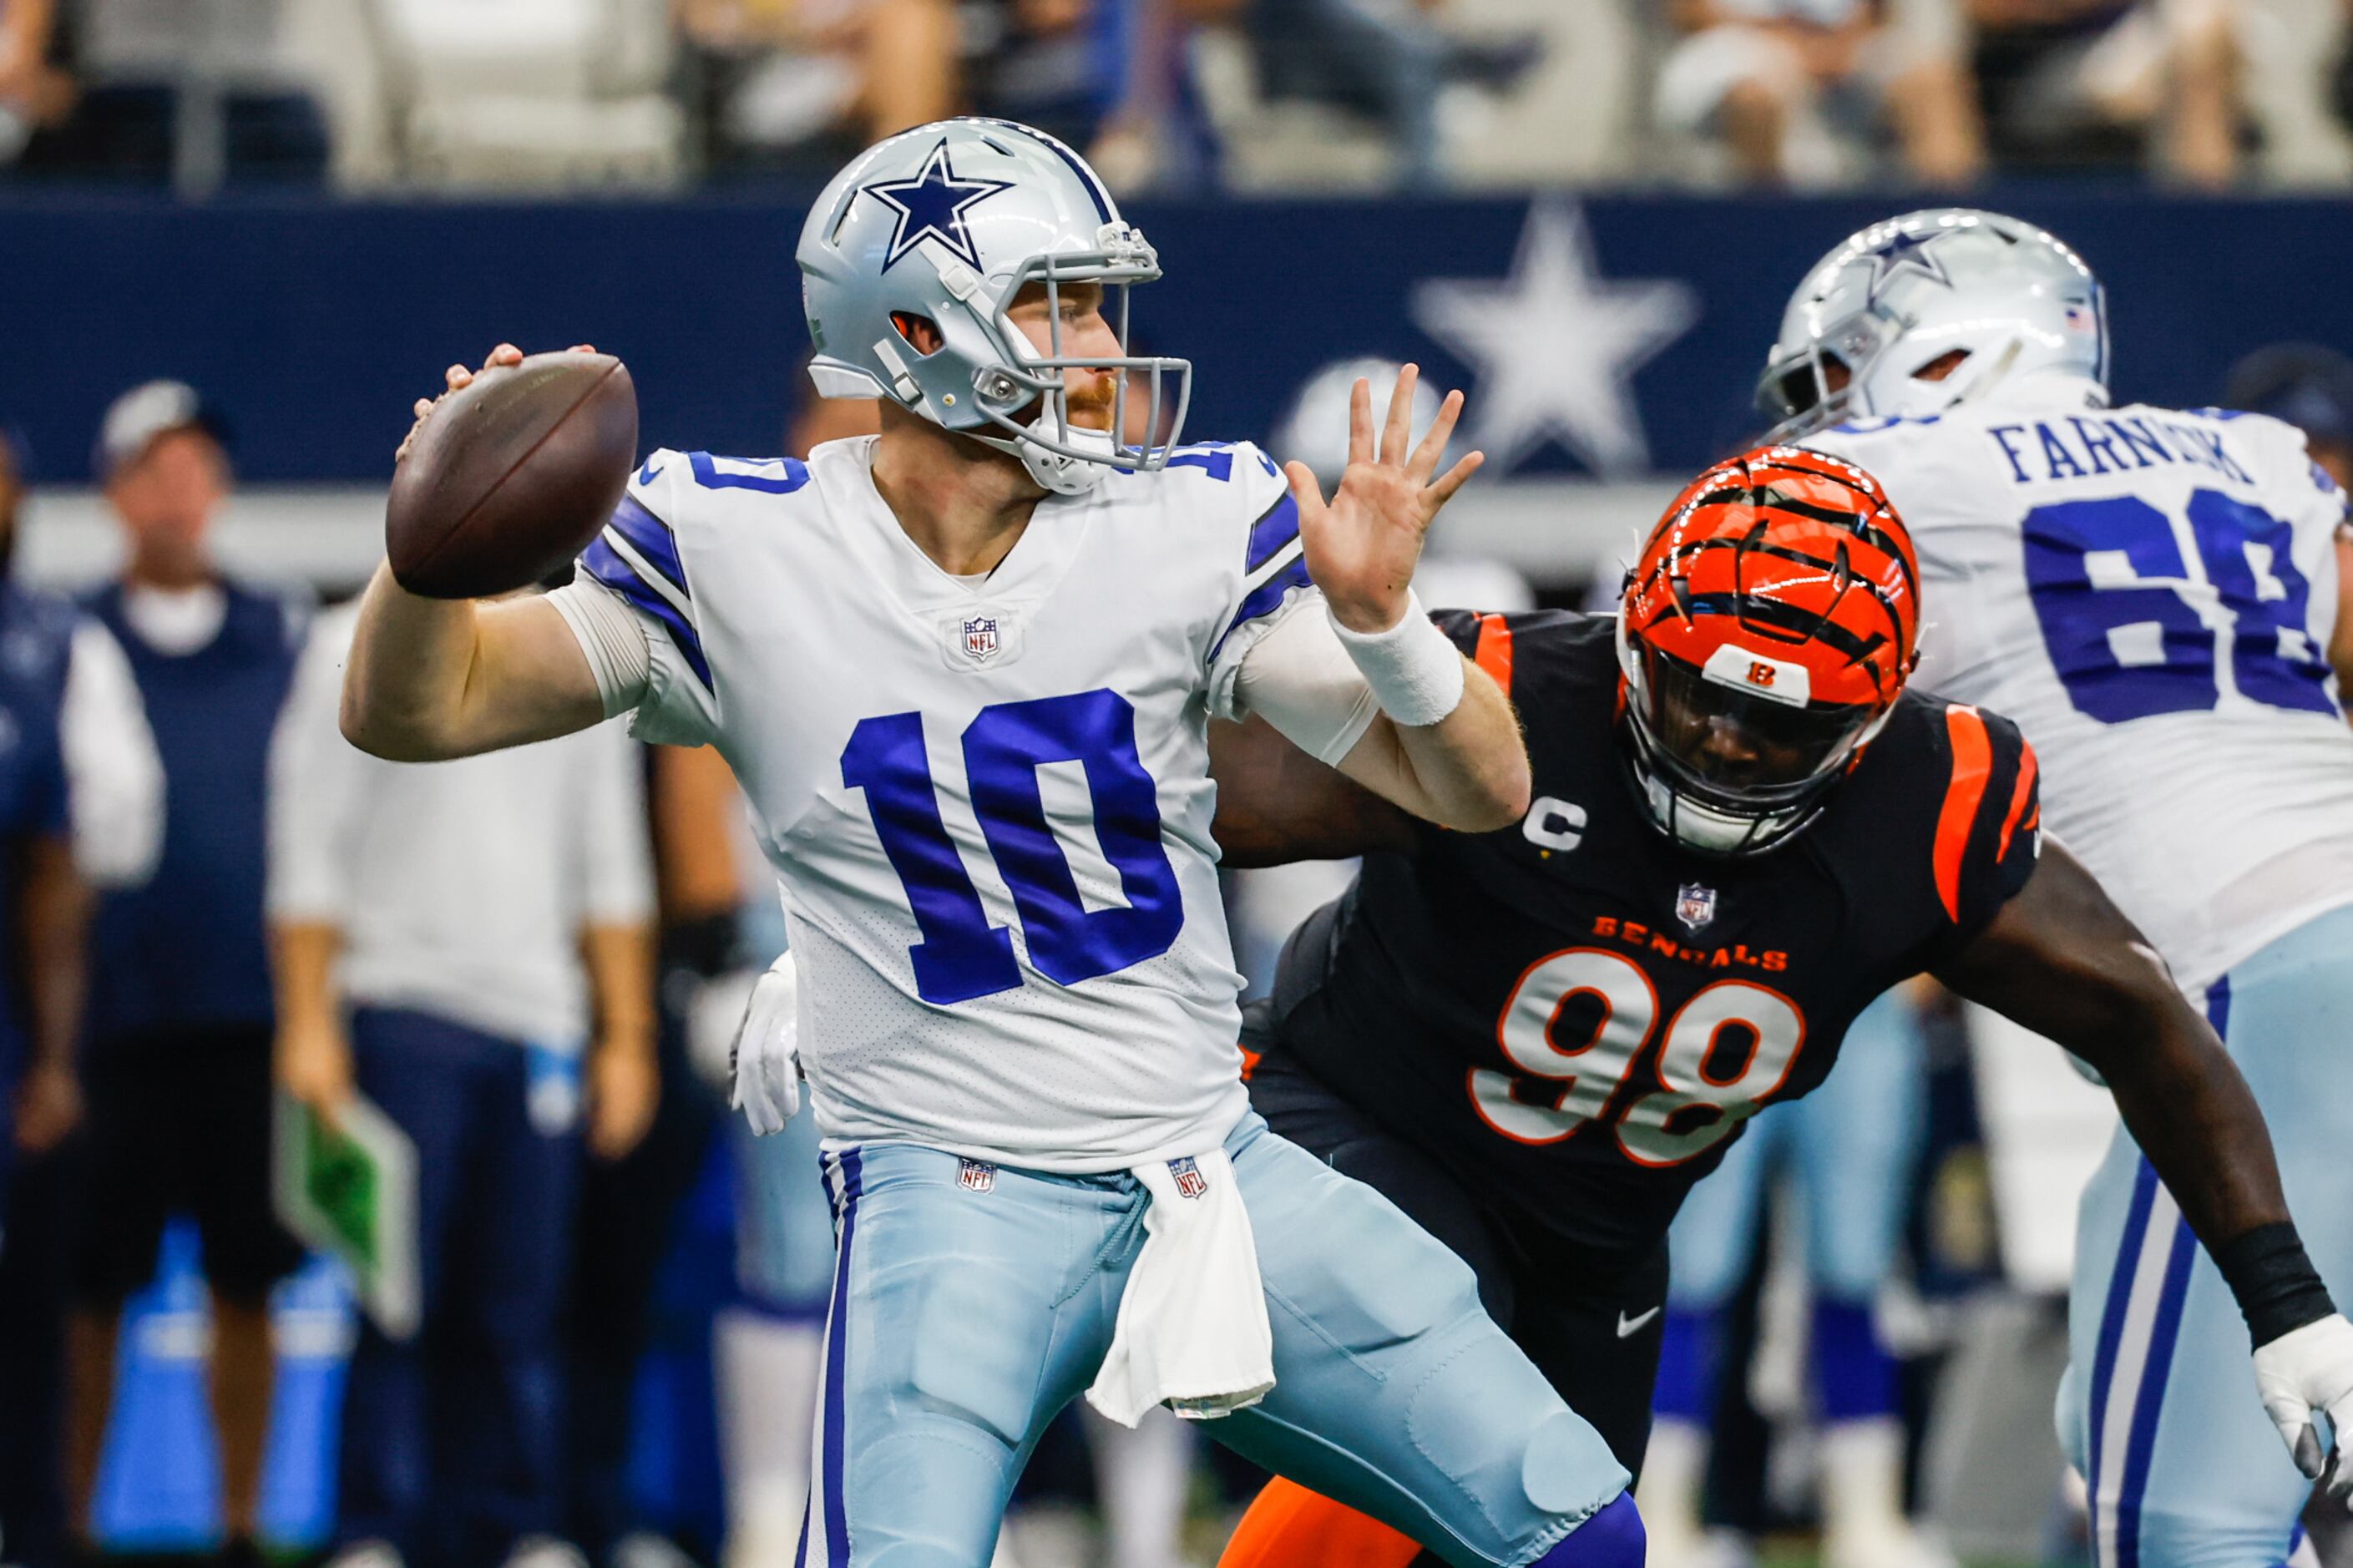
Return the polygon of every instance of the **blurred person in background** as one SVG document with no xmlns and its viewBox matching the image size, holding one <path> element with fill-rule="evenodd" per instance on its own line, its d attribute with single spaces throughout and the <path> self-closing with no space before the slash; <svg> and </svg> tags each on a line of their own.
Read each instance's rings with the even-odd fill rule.
<svg viewBox="0 0 2353 1568">
<path fill-rule="evenodd" d="M 1709 1425 L 1725 1368 L 1727 1318 L 1770 1218 L 1769 1190 L 1787 1178 L 1802 1204 L 1805 1270 L 1811 1298 L 1808 1363 L 1821 1425 L 1820 1459 L 1823 1568 L 1951 1568 L 1951 1555 L 1911 1528 L 1905 1509 L 1905 1449 L 1898 1363 L 1877 1334 L 1875 1305 L 1897 1262 L 1926 1110 L 1926 1041 L 1919 1003 L 1921 981 L 1885 992 L 1850 1025 L 1841 1066 L 1812 1097 L 1764 1110 L 1715 1172 L 1697 1184 L 1669 1230 L 1672 1264 L 1651 1434 L 1638 1496 L 1650 1531 L 1651 1568 L 1688 1568 L 1754 1558 L 1747 1543 L 1706 1539 L 1700 1507 L 1708 1470 Z"/>
<path fill-rule="evenodd" d="M 72 110 L 76 95 L 73 79 L 59 67 L 64 46 L 58 14 L 61 0 L 6 0 L 0 4 L 0 167 L 15 162 L 38 130 L 59 123 Z"/>
<path fill-rule="evenodd" d="M 2246 20 L 2242 0 L 1967 0 L 1967 16 L 1975 31 L 1973 67 L 1996 159 L 2006 164 L 2072 165 L 2145 157 L 2157 174 L 2196 188 L 2222 189 L 2235 182 L 2241 167 L 2242 29 Z"/>
<path fill-rule="evenodd" d="M 618 1161 L 642 1139 L 655 1110 L 650 868 L 638 752 L 615 724 L 506 752 L 427 766 L 384 762 L 349 746 L 338 729 L 342 672 L 357 616 L 348 605 L 322 617 L 304 656 L 272 755 L 269 905 L 280 1020 L 278 1074 L 290 1094 L 330 1120 L 357 1093 L 373 1102 L 415 1142 L 422 1328 L 402 1343 L 364 1321 L 349 1373 L 342 1417 L 335 1561 L 359 1568 L 579 1563 L 579 1552 L 558 1538 L 565 1440 L 560 1321 L 570 1270 L 584 1156 Z"/>
<path fill-rule="evenodd" d="M 954 113 L 958 98 L 958 28 L 953 0 L 679 0 L 680 24 L 703 70 L 710 158 L 717 170 L 797 168 L 803 158 L 811 172 L 826 170 L 856 147 L 890 133 Z"/>
<path fill-rule="evenodd" d="M 1663 62 L 1657 85 L 1657 112 L 1666 128 L 1718 143 L 1743 184 L 1810 187 L 1837 184 L 1861 173 L 1853 143 L 1872 142 L 1883 120 L 1893 129 L 1905 176 L 1925 184 L 1952 186 L 1976 180 L 1986 166 L 1983 136 L 1961 55 L 1952 0 L 1672 0 L 1670 13 L 1683 36 Z"/>
<path fill-rule="evenodd" d="M 681 1562 L 681 1547 L 653 1528 L 628 1472 L 639 1416 L 638 1395 L 641 1365 L 655 1342 L 656 1306 L 666 1259 L 677 1245 L 681 1208 L 705 1169 L 723 1118 L 723 1102 L 697 1077 L 688 1054 L 697 1002 L 712 980 L 734 965 L 736 885 L 727 813 L 733 784 L 714 752 L 639 746 L 633 752 L 647 785 L 658 919 L 654 1051 L 659 1088 L 646 1136 L 625 1155 L 585 1164 L 565 1324 L 567 1391 L 565 1534 L 596 1563 L 615 1568 L 660 1568 Z M 714 764 L 722 775 L 715 792 L 703 774 Z"/>
<path fill-rule="evenodd" d="M 87 979 L 88 888 L 136 882 L 152 871 L 161 833 L 161 771 L 127 662 L 110 635 L 65 600 L 27 591 L 7 578 L 26 491 L 17 446 L 0 431 L 0 925 L 11 959 L 0 971 L 0 1546 L 13 1563 L 48 1564 L 60 1560 L 63 1510 L 58 1464 L 71 1187 L 67 1142 L 81 1119 L 81 1092 L 75 1056 Z"/>
<path fill-rule="evenodd" d="M 128 546 L 121 576 L 88 603 L 129 658 L 163 768 L 164 824 L 157 868 L 144 884 L 107 893 L 97 906 L 85 1051 L 89 1158 L 69 1352 L 68 1479 L 73 1527 L 89 1544 L 97 1476 L 111 1409 L 121 1304 L 153 1277 L 166 1216 L 191 1210 L 199 1230 L 212 1310 L 209 1391 L 219 1458 L 226 1561 L 251 1561 L 273 1379 L 269 1289 L 301 1261 L 301 1250 L 277 1223 L 269 1187 L 272 1002 L 262 915 L 267 755 L 306 618 L 302 606 L 232 583 L 214 565 L 207 529 L 230 489 L 219 423 L 186 384 L 158 380 L 126 392 L 106 411 L 92 461 Z"/>
</svg>

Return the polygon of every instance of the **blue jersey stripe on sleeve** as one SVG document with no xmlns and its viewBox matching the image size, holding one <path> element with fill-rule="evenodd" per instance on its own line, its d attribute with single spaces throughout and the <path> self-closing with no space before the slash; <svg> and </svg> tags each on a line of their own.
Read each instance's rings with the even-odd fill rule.
<svg viewBox="0 0 2353 1568">
<path fill-rule="evenodd" d="M 671 603 L 600 536 L 585 550 L 580 562 L 591 577 L 666 626 L 678 649 L 706 690 L 715 690 L 705 655 L 695 629 Z"/>
<path fill-rule="evenodd" d="M 1312 584 L 1303 556 L 1295 559 L 1266 580 L 1244 597 L 1232 621 L 1219 637 L 1209 654 L 1209 662 L 1214 663 L 1227 640 L 1239 629 L 1250 622 L 1267 616 L 1280 607 L 1290 590 L 1306 588 Z"/>
<path fill-rule="evenodd" d="M 632 497 L 624 495 L 607 525 L 678 590 L 682 596 L 690 596 L 676 540 L 669 526 Z"/>
<path fill-rule="evenodd" d="M 1287 491 L 1273 507 L 1253 525 L 1249 537 L 1246 559 L 1246 572 L 1256 572 L 1274 557 L 1282 548 L 1298 537 L 1300 531 L 1300 511 L 1295 499 Z"/>
</svg>

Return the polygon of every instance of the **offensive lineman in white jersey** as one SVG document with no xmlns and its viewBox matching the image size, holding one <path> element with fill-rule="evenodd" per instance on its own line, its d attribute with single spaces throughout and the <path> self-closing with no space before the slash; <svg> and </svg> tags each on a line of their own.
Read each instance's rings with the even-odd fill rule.
<svg viewBox="0 0 2353 1568">
<path fill-rule="evenodd" d="M 2353 1290 L 2353 1120 L 2341 1058 L 2353 1000 L 2353 749 L 2327 653 L 2343 626 L 2337 551 L 2346 498 L 2307 458 L 2300 432 L 2263 416 L 2108 405 L 2105 300 L 2084 262 L 2042 230 L 1995 214 L 1941 208 L 1906 215 L 1858 233 L 1815 268 L 1792 300 L 1758 395 L 1785 434 L 1869 468 L 1910 523 L 1936 623 L 1922 638 L 1921 681 L 1946 696 L 1998 709 L 2020 724 L 2042 758 L 2044 825 L 2084 861 L 2157 947 L 2223 1037 L 2270 1122 L 2290 1210 L 2327 1223 L 2313 1235 L 2319 1277 Z M 2207 1254 L 2133 1141 L 2122 1130 L 2083 1202 L 2060 1436 L 2089 1487 L 2101 1568 L 2271 1568 L 2285 1560 L 2324 1449 L 2311 1416 L 2327 1409 L 2343 1441 L 2353 1384 L 2353 1339 L 2290 1226 L 2266 1226 Z M 2261 1401 L 2290 1447 L 2283 1453 L 2247 1394 L 2249 1338 Z"/>
<path fill-rule="evenodd" d="M 1235 974 L 1218 896 L 1204 731 L 1210 717 L 1258 712 L 1303 748 L 1420 816 L 1471 829 L 1510 822 L 1526 806 L 1527 766 L 1507 701 L 1418 611 L 1406 589 L 1427 523 L 1476 463 L 1435 472 L 1459 401 L 1412 447 L 1409 372 L 1377 445 L 1361 383 L 1348 474 L 1332 501 L 1245 446 L 1172 447 L 1121 430 L 1131 377 L 1181 416 L 1190 366 L 1127 353 L 1124 286 L 1158 277 L 1156 258 L 1074 153 L 1008 121 L 957 119 L 902 133 L 853 160 L 812 207 L 797 249 L 821 394 L 881 397 L 881 436 L 820 446 L 807 463 L 656 452 L 569 587 L 549 597 L 474 605 L 414 598 L 381 571 L 369 589 L 345 688 L 345 732 L 379 754 L 438 758 L 527 742 L 631 710 L 641 739 L 717 745 L 744 784 L 781 886 L 803 984 L 799 1026 L 839 1238 L 803 1563 L 832 1568 L 976 1568 L 987 1561 L 1011 1483 L 1048 1420 L 1078 1393 L 1125 1422 L 1166 1400 L 1245 1454 L 1395 1525 L 1455 1564 L 1640 1568 L 1643 1541 L 1622 1468 L 1480 1310 L 1470 1272 L 1381 1198 L 1264 1131 L 1240 1086 Z M 790 1086 L 738 1081 L 770 1122 L 793 1110 Z"/>
</svg>

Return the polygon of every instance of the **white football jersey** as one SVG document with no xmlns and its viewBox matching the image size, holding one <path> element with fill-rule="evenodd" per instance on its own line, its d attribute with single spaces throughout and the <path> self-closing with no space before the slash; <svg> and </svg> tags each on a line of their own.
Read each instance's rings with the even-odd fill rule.
<svg viewBox="0 0 2353 1568">
<path fill-rule="evenodd" d="M 2308 460 L 2300 431 L 2264 416 L 2132 406 L 2106 410 L 2093 383 L 2054 377 L 1984 405 L 1964 405 L 1932 418 L 1862 419 L 1806 439 L 1875 474 L 1911 531 L 1921 559 L 1923 686 L 2012 718 L 2040 753 L 2045 826 L 2084 861 L 2193 990 L 2318 912 L 2353 901 L 2353 745 L 2326 655 L 2337 611 L 2337 533 L 2347 514 L 2344 494 Z"/>
<path fill-rule="evenodd" d="M 1089 1173 L 1198 1151 L 1219 1142 L 1242 1114 L 1236 973 L 1218 888 L 1205 729 L 1211 714 L 1231 715 L 1241 656 L 1277 622 L 1312 604 L 1293 502 L 1275 467 L 1250 446 L 1183 447 L 1159 473 L 1112 473 L 1089 494 L 1047 498 L 1004 563 L 976 581 L 946 574 L 909 539 L 872 483 L 872 437 L 824 444 L 807 463 L 661 451 L 648 461 L 583 567 L 645 617 L 654 666 L 635 732 L 649 742 L 716 744 L 745 788 L 764 852 L 776 868 L 803 978 L 802 1055 L 821 1130 L 832 1142 L 912 1142 L 1016 1167 Z"/>
</svg>

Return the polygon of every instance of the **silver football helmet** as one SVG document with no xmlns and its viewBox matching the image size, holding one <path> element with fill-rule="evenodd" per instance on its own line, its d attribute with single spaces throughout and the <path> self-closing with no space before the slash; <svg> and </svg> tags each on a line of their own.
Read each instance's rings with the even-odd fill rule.
<svg viewBox="0 0 2353 1568">
<path fill-rule="evenodd" d="M 1793 295 L 1757 393 L 1758 406 L 1776 423 L 1768 440 L 1789 440 L 1855 416 L 1922 417 L 2031 376 L 2055 371 L 2098 384 L 2104 397 L 2107 374 L 2107 331 L 2103 289 L 2085 264 L 2067 246 L 2040 228 L 1992 212 L 1937 207 L 1898 216 L 1856 233 L 1818 264 Z M 1919 375 L 1958 351 L 1964 357 L 1938 379 Z"/>
<path fill-rule="evenodd" d="M 1176 442 L 1191 390 L 1188 361 L 1129 353 L 1127 289 L 1162 275 L 1154 248 L 1121 217 L 1108 191 L 1082 157 L 1051 136 L 1008 121 L 959 117 L 901 132 L 867 150 L 836 176 L 810 209 L 797 250 L 813 347 L 812 381 L 824 397 L 887 397 L 938 425 L 1018 456 L 1041 486 L 1066 495 L 1089 489 L 1109 468 L 1159 468 Z M 1059 291 L 1075 283 L 1101 283 L 1121 352 L 1109 359 L 1065 354 Z M 1063 373 L 1075 368 L 1114 374 L 1111 430 L 1073 423 Z M 1042 355 L 1006 314 L 1019 291 L 1031 282 L 1044 286 L 1052 326 L 1049 350 Z M 932 353 L 920 353 L 899 324 L 906 317 L 931 321 L 943 341 Z M 1134 429 L 1129 430 L 1131 379 L 1140 393 Z"/>
</svg>

